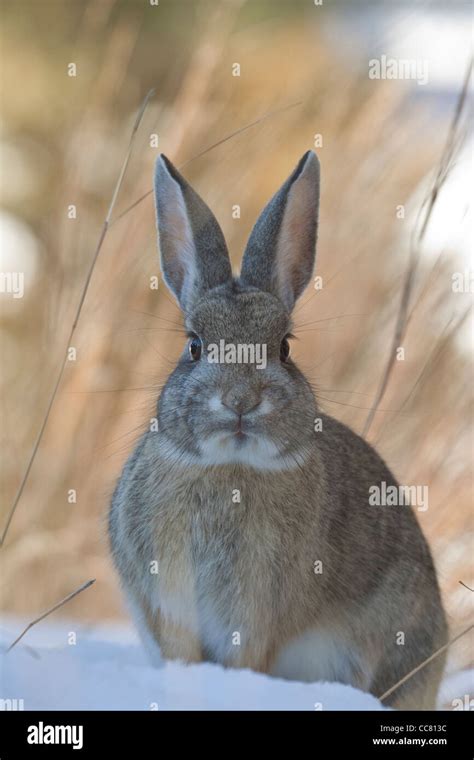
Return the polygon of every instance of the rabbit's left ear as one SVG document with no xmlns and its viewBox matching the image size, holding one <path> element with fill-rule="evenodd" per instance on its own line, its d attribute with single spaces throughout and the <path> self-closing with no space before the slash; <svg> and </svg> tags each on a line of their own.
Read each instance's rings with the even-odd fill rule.
<svg viewBox="0 0 474 760">
<path fill-rule="evenodd" d="M 177 299 L 183 311 L 188 312 L 196 301 L 212 288 L 232 281 L 232 271 L 224 236 L 214 215 L 202 199 L 166 157 L 162 155 L 157 158 L 154 183 L 161 266 L 165 281 Z"/>
<path fill-rule="evenodd" d="M 310 280 L 314 267 L 319 205 L 319 162 L 314 151 L 308 151 L 301 159 L 294 171 L 264 209 L 252 231 L 243 258 L 241 273 L 242 283 L 273 293 L 281 300 L 289 311 Z"/>
</svg>

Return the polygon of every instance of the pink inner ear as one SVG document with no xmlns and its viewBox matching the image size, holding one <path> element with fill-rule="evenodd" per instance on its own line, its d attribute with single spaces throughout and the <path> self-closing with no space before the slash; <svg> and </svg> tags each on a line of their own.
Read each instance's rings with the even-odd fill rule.
<svg viewBox="0 0 474 760">
<path fill-rule="evenodd" d="M 187 295 L 194 285 L 196 272 L 195 249 L 192 230 L 188 218 L 187 210 L 181 189 L 174 179 L 170 184 L 168 201 L 165 209 L 162 209 L 160 224 L 162 231 L 166 234 L 168 251 L 165 257 L 162 249 L 162 262 L 165 277 L 180 298 L 184 301 Z"/>
<path fill-rule="evenodd" d="M 314 188 L 309 178 L 302 175 L 294 182 L 288 196 L 278 239 L 276 255 L 276 272 L 278 288 L 286 304 L 292 306 L 295 299 L 299 296 L 311 274 L 312 264 L 312 252 L 308 248 L 308 241 L 311 236 L 311 229 L 315 222 L 314 193 Z"/>
</svg>

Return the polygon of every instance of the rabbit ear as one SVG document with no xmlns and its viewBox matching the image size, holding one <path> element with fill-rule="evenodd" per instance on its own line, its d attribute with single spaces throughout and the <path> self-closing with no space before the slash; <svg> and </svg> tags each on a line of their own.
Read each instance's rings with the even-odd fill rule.
<svg viewBox="0 0 474 760">
<path fill-rule="evenodd" d="M 241 272 L 242 283 L 273 293 L 284 303 L 287 309 L 291 311 L 296 300 L 310 280 L 314 266 L 319 204 L 319 161 L 313 151 L 308 151 L 301 159 L 294 171 L 266 206 L 253 229 L 244 254 Z"/>
<path fill-rule="evenodd" d="M 206 204 L 164 155 L 160 155 L 156 161 L 154 183 L 157 223 L 162 272 L 167 285 L 174 294 L 183 310 L 188 311 L 194 302 L 207 290 L 232 280 L 232 272 L 225 240 L 219 224 Z"/>
</svg>

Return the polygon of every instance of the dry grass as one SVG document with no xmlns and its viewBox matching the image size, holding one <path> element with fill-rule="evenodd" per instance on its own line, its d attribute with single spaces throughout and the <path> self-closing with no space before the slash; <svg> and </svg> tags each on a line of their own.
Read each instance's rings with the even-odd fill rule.
<svg viewBox="0 0 474 760">
<path fill-rule="evenodd" d="M 26 200 L 6 202 L 32 225 L 42 245 L 40 273 L 27 299 L 3 314 L 1 330 L 4 464 L 2 474 L 2 527 L 40 426 L 123 156 L 138 104 L 151 85 L 157 93 L 144 116 L 111 225 L 98 260 L 74 340 L 78 361 L 68 363 L 39 451 L 0 557 L 2 610 L 33 617 L 91 576 L 98 580 L 93 589 L 71 601 L 66 612 L 88 620 L 123 615 L 116 578 L 109 559 L 105 523 L 109 498 L 122 464 L 153 413 L 157 393 L 181 348 L 180 316 L 164 286 L 150 291 L 149 277 L 158 273 L 152 198 L 147 197 L 119 219 L 121 213 L 149 190 L 156 150 L 149 147 L 149 134 L 159 132 L 161 148 L 178 166 L 230 133 L 272 110 L 300 101 L 301 105 L 271 116 L 186 165 L 185 174 L 214 210 L 221 223 L 236 267 L 257 213 L 320 132 L 323 187 L 317 270 L 325 282 L 322 291 L 308 290 L 297 307 L 295 357 L 315 385 L 323 408 L 360 433 L 373 403 L 391 343 L 409 251 L 403 225 L 395 213 L 439 160 L 444 135 L 432 131 L 429 113 L 407 99 L 403 82 L 372 82 L 352 71 L 326 47 L 317 29 L 295 16 L 284 21 L 237 21 L 240 4 L 235 1 L 194 19 L 187 34 L 170 20 L 167 32 L 148 30 L 132 4 L 89 4 L 71 40 L 71 19 L 62 16 L 31 46 L 29 22 L 8 20 L 13 32 L 5 42 L 6 81 L 12 83 L 19 68 L 29 67 L 19 94 L 10 83 L 5 117 L 20 152 L 35 174 L 35 192 Z M 451 291 L 452 251 L 442 251 L 435 269 L 420 261 L 413 287 L 414 309 L 405 342 L 406 361 L 397 362 L 368 434 L 403 483 L 429 484 L 430 508 L 419 519 L 433 549 L 454 635 L 469 623 L 470 592 L 458 580 L 473 586 L 470 559 L 472 475 L 469 454 L 472 395 L 468 362 L 456 343 L 460 297 Z M 66 80 L 63 62 L 78 59 L 83 69 L 77 80 Z M 55 57 L 48 46 L 64 28 L 69 45 Z M 77 203 L 78 220 L 67 219 L 67 204 Z M 241 62 L 242 77 L 231 77 L 232 62 Z M 232 219 L 232 205 L 241 204 L 242 219 Z M 468 657 L 460 642 L 455 654 L 459 663 Z M 77 489 L 77 504 L 68 503 L 68 489 Z"/>
</svg>

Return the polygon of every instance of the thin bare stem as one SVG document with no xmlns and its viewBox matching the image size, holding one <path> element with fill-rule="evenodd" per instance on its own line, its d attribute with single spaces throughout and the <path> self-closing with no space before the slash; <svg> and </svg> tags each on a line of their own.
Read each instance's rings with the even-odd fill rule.
<svg viewBox="0 0 474 760">
<path fill-rule="evenodd" d="M 135 137 L 147 106 L 155 91 L 150 89 L 141 105 L 133 126 L 127 150 L 105 219 L 93 257 L 88 270 L 85 282 L 82 289 L 78 305 L 68 338 L 64 355 L 43 419 L 23 476 L 12 505 L 0 541 L 0 549 L 3 545 L 15 512 L 22 495 L 49 419 L 50 415 L 67 363 L 68 349 L 71 344 L 79 320 L 95 266 L 108 230 L 113 211 L 124 177 L 132 151 Z"/>
<path fill-rule="evenodd" d="M 380 696 L 378 700 L 383 701 L 393 693 L 413 676 L 441 654 L 446 651 L 449 647 L 474 628 L 474 624 L 468 627 L 436 651 L 401 679 L 394 685 Z"/>
<path fill-rule="evenodd" d="M 275 110 L 267 112 L 256 120 L 236 130 L 212 144 L 197 154 L 188 159 L 177 167 L 181 170 L 192 162 L 205 155 L 217 147 L 223 144 L 237 135 L 241 134 L 271 117 L 302 104 L 302 101 L 298 101 Z M 111 222 L 110 226 L 113 225 L 127 214 L 153 193 L 153 188 L 142 195 L 122 212 L 115 217 Z"/>
<path fill-rule="evenodd" d="M 389 419 L 386 423 L 384 421 L 384 426 L 374 443 L 375 446 L 388 430 L 392 421 L 407 405 L 422 382 L 427 372 L 429 367 L 433 365 L 450 343 L 453 337 L 459 330 L 465 321 L 471 309 L 470 305 L 460 316 L 453 326 L 449 329 L 453 321 L 453 317 L 451 317 L 448 323 L 443 330 L 440 337 L 436 343 L 410 391 L 399 408 Z"/>
<path fill-rule="evenodd" d="M 57 603 L 27 625 L 27 626 L 8 648 L 6 653 L 8 654 L 19 642 L 29 630 L 48 616 L 95 583 L 95 579 L 91 579 Z"/>
<path fill-rule="evenodd" d="M 401 344 L 406 334 L 408 311 L 420 254 L 420 245 L 425 233 L 441 188 L 447 176 L 455 150 L 460 146 L 456 138 L 456 133 L 466 100 L 472 66 L 472 61 L 468 68 L 449 130 L 447 140 L 439 164 L 432 188 L 422 205 L 419 215 L 424 214 L 423 219 L 416 240 L 412 241 L 409 260 L 406 272 L 389 356 L 376 393 L 374 403 L 366 419 L 361 436 L 366 437 L 372 424 L 377 409 L 387 389 L 395 363 L 397 349 Z"/>
<path fill-rule="evenodd" d="M 470 591 L 474 593 L 474 589 L 470 588 L 467 584 L 460 580 L 459 583 L 463 586 Z"/>
</svg>

